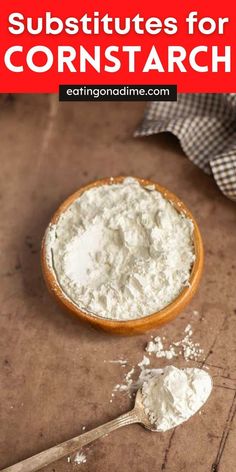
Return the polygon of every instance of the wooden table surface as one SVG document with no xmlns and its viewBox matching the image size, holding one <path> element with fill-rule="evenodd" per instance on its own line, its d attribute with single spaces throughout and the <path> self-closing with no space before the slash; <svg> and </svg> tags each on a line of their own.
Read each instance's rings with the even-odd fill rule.
<svg viewBox="0 0 236 472">
<path fill-rule="evenodd" d="M 64 459 L 44 469 L 48 472 L 93 471 L 112 472 L 236 472 L 236 341 L 236 205 L 222 195 L 211 177 L 204 174 L 184 156 L 176 140 L 170 134 L 134 140 L 132 133 L 143 115 L 144 103 L 59 103 L 56 95 L 17 95 L 11 100 L 2 95 L 0 102 L 0 160 L 1 164 L 0 181 L 0 363 L 0 468 L 5 467 L 81 432 L 84 425 L 89 429 L 117 416 L 131 407 L 133 401 L 124 394 L 116 394 L 110 403 L 113 386 L 122 381 L 125 372 L 142 359 L 144 348 L 151 335 L 165 335 L 169 341 L 180 338 L 187 324 L 191 322 L 194 342 L 200 342 L 205 351 L 200 360 L 214 377 L 214 391 L 202 413 L 176 429 L 162 434 L 153 434 L 134 424 L 99 440 L 85 449 L 87 462 L 79 465 Z M 62 200 L 82 185 L 97 178 L 119 174 L 135 175 L 152 179 L 167 187 L 181 197 L 193 212 L 202 231 L 206 255 L 205 269 L 200 289 L 189 307 L 175 321 L 159 330 L 139 336 L 127 338 L 108 335 L 82 324 L 62 311 L 49 296 L 42 279 L 39 255 L 41 239 L 50 217 Z M 127 368 L 103 361 L 122 358 L 129 360 Z M 168 361 L 155 358 L 153 366 L 164 366 Z M 178 358 L 174 365 L 185 366 L 183 358 Z M 200 363 L 188 362 L 192 366 Z"/>
</svg>

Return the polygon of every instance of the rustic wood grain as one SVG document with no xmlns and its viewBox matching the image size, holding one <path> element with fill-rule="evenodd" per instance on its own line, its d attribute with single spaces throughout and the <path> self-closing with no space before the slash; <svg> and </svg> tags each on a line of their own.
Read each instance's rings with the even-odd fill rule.
<svg viewBox="0 0 236 472">
<path fill-rule="evenodd" d="M 138 139 L 132 138 L 132 133 L 141 118 L 144 105 L 140 103 L 59 103 L 55 95 L 19 95 L 0 101 L 1 170 L 0 175 L 0 365 L 0 469 L 80 433 L 84 424 L 88 429 L 107 421 L 130 408 L 132 400 L 118 393 L 110 403 L 113 386 L 121 382 L 125 371 L 142 359 L 144 345 L 150 338 L 149 334 L 129 338 L 117 337 L 97 331 L 62 312 L 47 293 L 41 274 L 39 253 L 42 235 L 51 216 L 62 200 L 87 182 L 106 176 L 131 174 L 155 180 L 175 193 L 186 203 L 198 221 L 203 237 L 206 253 L 205 270 L 200 290 L 184 313 L 157 333 L 172 339 L 180 338 L 187 323 L 192 323 L 195 341 L 200 342 L 205 351 L 200 361 L 189 365 L 205 365 L 213 375 L 215 386 L 211 398 L 201 413 L 175 430 L 162 434 L 152 434 L 138 426 L 130 426 L 103 439 L 86 449 L 87 463 L 77 466 L 64 459 L 45 469 L 45 472 L 96 471 L 155 472 L 234 472 L 236 465 L 235 441 L 236 437 L 235 408 L 236 373 L 236 299 L 235 292 L 236 206 L 220 193 L 211 177 L 205 175 L 185 158 L 176 140 L 169 135 Z M 125 357 L 130 362 L 126 369 L 103 361 Z M 166 360 L 156 360 L 156 365 L 165 365 Z M 178 359 L 176 365 L 185 366 L 183 359 Z"/>
</svg>

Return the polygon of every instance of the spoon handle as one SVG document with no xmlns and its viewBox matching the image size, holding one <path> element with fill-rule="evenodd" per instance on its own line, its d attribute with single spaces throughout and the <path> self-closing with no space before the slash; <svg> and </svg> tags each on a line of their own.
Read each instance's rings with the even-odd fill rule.
<svg viewBox="0 0 236 472">
<path fill-rule="evenodd" d="M 73 438 L 42 452 L 11 466 L 1 470 L 0 472 L 34 472 L 64 457 L 77 451 L 82 447 L 103 436 L 116 429 L 129 424 L 136 423 L 140 421 L 135 409 L 134 409 L 129 412 L 120 416 L 119 417 L 92 430 Z"/>
</svg>

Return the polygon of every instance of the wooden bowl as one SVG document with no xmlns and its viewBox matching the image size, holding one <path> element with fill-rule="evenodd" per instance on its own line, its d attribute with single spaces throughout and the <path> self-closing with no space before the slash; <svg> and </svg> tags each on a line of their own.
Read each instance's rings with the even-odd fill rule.
<svg viewBox="0 0 236 472">
<path fill-rule="evenodd" d="M 149 180 L 134 177 L 142 186 L 154 185 L 157 190 L 168 200 L 172 203 L 176 210 L 183 213 L 192 220 L 194 227 L 193 235 L 195 251 L 195 260 L 192 267 L 190 278 L 190 284 L 184 288 L 175 300 L 163 309 L 150 315 L 133 320 L 123 321 L 118 321 L 104 318 L 100 316 L 90 314 L 79 308 L 63 294 L 63 292 L 58 283 L 54 272 L 47 262 L 45 244 L 46 232 L 42 242 L 41 257 L 42 270 L 46 284 L 49 290 L 60 304 L 68 311 L 80 319 L 106 331 L 124 335 L 138 334 L 165 324 L 175 318 L 186 306 L 190 302 L 198 287 L 203 269 L 204 253 L 201 235 L 197 224 L 191 213 L 182 201 L 175 195 L 165 188 L 156 183 Z M 98 180 L 83 187 L 74 193 L 65 200 L 57 210 L 50 221 L 51 224 L 56 224 L 61 214 L 77 199 L 87 190 L 96 187 L 106 184 L 110 185 L 122 182 L 126 178 L 121 176 L 113 178 L 106 178 Z"/>
</svg>

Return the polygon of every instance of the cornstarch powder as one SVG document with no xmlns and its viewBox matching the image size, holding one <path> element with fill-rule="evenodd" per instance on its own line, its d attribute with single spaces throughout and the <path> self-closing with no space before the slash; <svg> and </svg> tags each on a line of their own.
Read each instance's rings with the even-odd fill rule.
<svg viewBox="0 0 236 472">
<path fill-rule="evenodd" d="M 194 368 L 179 369 L 173 366 L 168 366 L 161 370 L 143 384 L 142 390 L 144 397 L 144 402 L 145 410 L 149 417 L 153 425 L 157 431 L 166 431 L 177 426 L 187 420 L 201 408 L 206 401 L 210 394 L 212 389 L 212 381 L 210 375 L 202 369 Z"/>
<path fill-rule="evenodd" d="M 121 320 L 136 319 L 153 313 L 165 307 L 175 299 L 189 282 L 192 265 L 194 261 L 193 222 L 183 214 L 178 212 L 153 186 L 142 187 L 136 179 L 126 178 L 123 183 L 99 186 L 86 191 L 61 215 L 56 225 L 50 225 L 45 239 L 48 264 L 53 268 L 58 282 L 66 297 L 84 311 L 106 318 Z"/>
<path fill-rule="evenodd" d="M 86 463 L 86 457 L 84 453 L 79 451 L 78 451 L 75 456 L 74 460 L 74 464 L 75 463 L 78 465 L 85 463 Z"/>
</svg>

